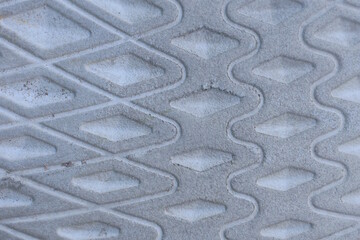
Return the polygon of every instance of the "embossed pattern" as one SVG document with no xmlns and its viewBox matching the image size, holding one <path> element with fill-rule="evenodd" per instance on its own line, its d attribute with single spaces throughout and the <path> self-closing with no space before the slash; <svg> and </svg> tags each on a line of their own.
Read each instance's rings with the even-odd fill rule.
<svg viewBox="0 0 360 240">
<path fill-rule="evenodd" d="M 149 0 L 6 0 L 0 2 L 0 240 L 89 240 L 100 239 L 165 240 L 306 239 L 359 240 L 360 218 L 360 109 L 360 3 L 355 0 L 213 0 Z"/>
</svg>

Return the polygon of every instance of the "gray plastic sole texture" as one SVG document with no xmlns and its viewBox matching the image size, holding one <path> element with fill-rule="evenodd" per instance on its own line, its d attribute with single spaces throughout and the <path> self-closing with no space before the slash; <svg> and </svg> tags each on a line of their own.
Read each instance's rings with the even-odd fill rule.
<svg viewBox="0 0 360 240">
<path fill-rule="evenodd" d="M 202 240 L 277 239 L 310 240 L 314 239 L 359 240 L 360 215 L 360 2 L 355 0 L 44 0 L 0 0 L 0 240 L 121 240 Z"/>
</svg>

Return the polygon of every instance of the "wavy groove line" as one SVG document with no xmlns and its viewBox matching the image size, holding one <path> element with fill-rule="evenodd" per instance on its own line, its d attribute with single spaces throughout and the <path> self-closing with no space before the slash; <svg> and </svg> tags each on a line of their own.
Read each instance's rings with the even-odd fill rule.
<svg viewBox="0 0 360 240">
<path fill-rule="evenodd" d="M 228 124 L 226 129 L 228 137 L 235 143 L 242 145 L 250 149 L 255 153 L 260 155 L 260 162 L 253 164 L 241 169 L 231 173 L 228 177 L 226 181 L 226 186 L 229 192 L 237 198 L 246 200 L 253 204 L 254 208 L 253 212 L 245 218 L 235 220 L 222 226 L 219 233 L 222 240 L 226 240 L 227 239 L 225 235 L 226 230 L 233 227 L 241 224 L 248 221 L 252 220 L 258 213 L 259 209 L 259 205 L 256 199 L 252 196 L 246 194 L 240 193 L 234 190 L 231 184 L 232 180 L 237 176 L 256 168 L 262 165 L 264 157 L 263 149 L 255 143 L 241 140 L 234 137 L 232 130 L 233 125 L 237 122 L 250 117 L 258 113 L 262 107 L 264 103 L 264 97 L 262 91 L 256 87 L 252 85 L 238 81 L 233 74 L 233 69 L 236 64 L 254 56 L 260 50 L 261 40 L 259 34 L 255 31 L 249 28 L 234 22 L 228 17 L 227 12 L 228 6 L 230 2 L 229 0 L 224 6 L 222 10 L 222 16 L 226 23 L 235 28 L 239 29 L 248 33 L 254 38 L 255 42 L 255 46 L 253 50 L 248 54 L 230 63 L 227 70 L 228 77 L 235 83 L 239 84 L 239 82 L 248 86 L 254 91 L 258 93 L 260 99 L 259 103 L 255 109 L 241 116 L 236 117 L 230 120 Z"/>
<path fill-rule="evenodd" d="M 343 176 L 330 183 L 315 190 L 309 194 L 308 199 L 308 204 L 311 210 L 316 213 L 337 218 L 349 220 L 354 220 L 359 221 L 360 217 L 354 215 L 346 214 L 339 212 L 325 209 L 315 206 L 313 202 L 313 198 L 318 195 L 347 181 L 349 173 L 346 165 L 340 162 L 335 160 L 327 159 L 323 158 L 316 153 L 315 148 L 317 144 L 327 139 L 336 135 L 344 129 L 345 121 L 345 116 L 342 111 L 336 108 L 325 105 L 321 103 L 316 99 L 315 92 L 318 86 L 328 81 L 332 78 L 338 73 L 339 69 L 339 61 L 335 55 L 329 51 L 317 49 L 305 40 L 305 30 L 306 26 L 320 17 L 330 10 L 334 6 L 330 6 L 325 8 L 302 23 L 299 33 L 299 39 L 308 50 L 318 53 L 319 55 L 326 56 L 332 60 L 335 65 L 334 69 L 328 74 L 324 76 L 312 84 L 310 91 L 311 93 L 311 97 L 314 103 L 319 109 L 332 113 L 336 114 L 339 118 L 340 122 L 339 126 L 335 129 L 329 132 L 314 139 L 310 146 L 311 151 L 311 155 L 317 162 L 333 167 L 340 169 L 343 173 Z"/>
</svg>

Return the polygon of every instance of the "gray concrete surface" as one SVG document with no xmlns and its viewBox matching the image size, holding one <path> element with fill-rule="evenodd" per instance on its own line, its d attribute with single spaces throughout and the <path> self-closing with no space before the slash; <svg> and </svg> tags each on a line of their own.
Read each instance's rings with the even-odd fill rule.
<svg viewBox="0 0 360 240">
<path fill-rule="evenodd" d="M 235 240 L 280 239 L 311 240 L 316 239 L 355 240 L 360 238 L 360 35 L 360 2 L 355 0 L 29 0 L 1 0 L 0 8 L 0 240 L 59 240 L 114 240 L 118 239 L 133 240 L 161 239 L 168 240 Z"/>
</svg>

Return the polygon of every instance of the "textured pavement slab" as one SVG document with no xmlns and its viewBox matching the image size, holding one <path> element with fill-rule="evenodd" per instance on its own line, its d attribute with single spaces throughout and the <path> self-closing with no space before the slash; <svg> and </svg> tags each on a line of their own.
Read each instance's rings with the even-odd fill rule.
<svg viewBox="0 0 360 240">
<path fill-rule="evenodd" d="M 326 240 L 357 240 L 360 235 L 360 2 L 355 0 L 42 0 L 1 0 L 0 5 L 0 240 L 161 240 L 256 240 L 261 239 Z"/>
</svg>

